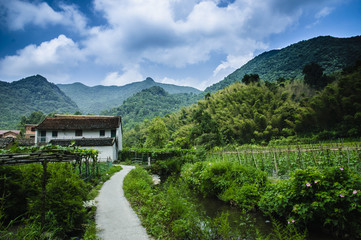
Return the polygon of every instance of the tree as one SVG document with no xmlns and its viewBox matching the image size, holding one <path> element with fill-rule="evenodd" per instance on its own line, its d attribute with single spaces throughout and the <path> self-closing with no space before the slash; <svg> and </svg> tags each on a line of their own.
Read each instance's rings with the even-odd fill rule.
<svg viewBox="0 0 361 240">
<path fill-rule="evenodd" d="M 323 89 L 326 85 L 332 81 L 332 79 L 324 74 L 323 75 L 324 68 L 323 68 L 318 64 L 313 62 L 310 64 L 306 65 L 303 69 L 304 79 L 305 83 L 312 87 L 313 88 L 319 90 Z"/>
<path fill-rule="evenodd" d="M 190 134 L 190 139 L 193 140 L 196 145 L 201 145 L 205 147 L 206 149 L 210 149 L 216 146 L 222 145 L 223 143 L 222 137 L 220 132 L 218 126 L 217 122 L 214 120 L 208 112 L 201 108 L 200 108 L 194 112 L 193 117 L 193 121 L 195 122 L 195 126 L 191 129 Z"/>
<path fill-rule="evenodd" d="M 38 124 L 44 120 L 46 116 L 42 111 L 32 112 L 29 116 L 22 116 L 20 120 L 20 123 L 18 124 L 18 128 L 22 131 L 26 130 L 25 129 L 25 125 L 28 124 Z"/>
<path fill-rule="evenodd" d="M 247 85 L 251 83 L 255 83 L 260 82 L 260 78 L 258 74 L 249 74 L 251 75 L 245 74 L 243 78 L 242 79 L 242 83 L 246 84 Z"/>
<path fill-rule="evenodd" d="M 146 138 L 145 147 L 164 148 L 168 140 L 169 136 L 168 130 L 164 122 L 161 117 L 155 117 L 151 122 L 147 129 L 147 136 Z"/>
</svg>

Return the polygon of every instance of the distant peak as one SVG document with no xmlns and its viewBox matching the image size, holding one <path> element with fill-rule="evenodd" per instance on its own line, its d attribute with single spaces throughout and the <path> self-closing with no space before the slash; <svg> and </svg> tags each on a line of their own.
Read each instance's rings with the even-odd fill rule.
<svg viewBox="0 0 361 240">
<path fill-rule="evenodd" d="M 35 75 L 24 78 L 18 81 L 24 82 L 28 82 L 39 83 L 41 83 L 39 82 L 44 83 L 49 81 L 44 77 L 38 74 L 39 75 Z"/>
<path fill-rule="evenodd" d="M 145 79 L 145 82 L 155 82 L 152 78 L 148 77 Z"/>
</svg>

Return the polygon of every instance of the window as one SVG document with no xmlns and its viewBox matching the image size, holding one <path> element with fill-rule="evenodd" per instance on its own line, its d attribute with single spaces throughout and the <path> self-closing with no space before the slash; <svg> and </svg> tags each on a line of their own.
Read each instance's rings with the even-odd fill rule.
<svg viewBox="0 0 361 240">
<path fill-rule="evenodd" d="M 116 137 L 116 130 L 111 130 L 111 137 L 114 138 Z"/>
<path fill-rule="evenodd" d="M 41 131 L 40 134 L 40 142 L 42 142 L 42 143 L 46 142 L 46 131 Z"/>
<path fill-rule="evenodd" d="M 75 136 L 82 136 L 83 134 L 82 135 L 82 130 L 75 130 Z"/>
<path fill-rule="evenodd" d="M 100 130 L 100 135 L 101 137 L 105 136 L 105 130 Z"/>
<path fill-rule="evenodd" d="M 52 131 L 52 137 L 56 137 L 54 138 L 58 137 L 58 131 Z"/>
</svg>

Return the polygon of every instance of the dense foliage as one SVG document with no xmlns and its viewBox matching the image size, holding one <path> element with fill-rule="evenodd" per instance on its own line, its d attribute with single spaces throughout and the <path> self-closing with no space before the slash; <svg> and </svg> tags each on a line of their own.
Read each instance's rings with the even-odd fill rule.
<svg viewBox="0 0 361 240">
<path fill-rule="evenodd" d="M 143 90 L 156 86 L 163 88 L 166 91 L 171 94 L 188 93 L 192 93 L 197 94 L 201 92 L 194 88 L 188 87 L 178 86 L 170 84 L 164 84 L 155 82 L 152 78 L 148 78 L 141 82 L 137 82 L 125 85 L 126 86 L 99 86 L 89 87 L 81 83 L 65 84 L 58 84 L 57 86 L 78 105 L 81 111 L 85 114 L 91 113 L 92 114 L 98 114 L 102 111 L 106 109 L 116 108 L 122 104 L 126 99 Z"/>
<path fill-rule="evenodd" d="M 233 144 L 239 145 L 250 143 L 258 143 L 267 144 L 270 140 L 299 136 L 307 137 L 314 140 L 329 139 L 343 137 L 358 137 L 361 133 L 361 65 L 359 64 L 337 75 L 335 81 L 320 91 L 316 91 L 310 86 L 301 81 L 285 81 L 281 80 L 275 83 L 251 81 L 248 85 L 238 82 L 216 93 L 205 95 L 204 100 L 200 100 L 197 104 L 187 108 L 183 108 L 177 113 L 165 116 L 161 119 L 167 127 L 168 141 L 168 146 L 187 148 L 200 146 L 209 149 L 218 146 Z M 125 144 L 140 147 L 147 141 L 148 133 L 154 123 L 148 121 L 130 131 L 125 133 Z M 157 120 L 158 125 L 162 122 Z"/>
<path fill-rule="evenodd" d="M 196 203 L 202 198 L 217 198 L 247 211 L 252 210 L 261 211 L 272 219 L 273 225 L 273 232 L 267 236 L 257 236 L 257 239 L 305 239 L 306 233 L 300 232 L 310 232 L 310 237 L 315 232 L 325 231 L 328 236 L 349 239 L 357 239 L 361 237 L 361 198 L 361 178 L 358 172 L 342 166 L 315 168 L 307 167 L 307 162 L 289 174 L 290 178 L 269 180 L 266 173 L 252 166 L 248 166 L 241 160 L 232 160 L 224 157 L 217 158 L 210 155 L 198 159 L 179 156 L 153 162 L 152 172 L 160 173 L 169 178 L 163 178 L 161 185 L 154 185 L 145 170 L 139 168 L 131 174 L 130 180 L 125 181 L 125 192 L 145 224 L 150 233 L 157 238 L 190 239 L 238 239 L 242 236 L 246 239 L 256 239 L 250 232 L 256 232 L 252 223 L 242 218 L 243 224 L 234 228 L 230 226 L 225 212 L 217 219 L 206 218 L 198 208 Z M 179 221 L 185 226 L 193 225 L 188 231 L 172 228 Z M 340 162 L 339 156 L 334 158 L 327 160 L 331 166 Z M 240 230 L 244 224 L 248 231 L 234 232 L 234 229 Z M 247 161 L 252 162 L 252 154 L 247 157 Z M 292 159 L 291 164 L 297 164 L 297 159 Z M 161 206 L 160 209 L 154 210 L 154 205 Z M 316 159 L 322 159 L 322 155 L 317 154 Z M 197 230 L 199 235 L 187 235 L 193 233 Z M 201 231 L 197 226 L 201 221 Z M 207 228 L 208 235 L 202 231 Z M 306 161 L 305 156 L 299 161 Z M 196 216 L 193 211 L 199 211 Z M 340 161 L 346 162 L 344 158 Z"/>
<path fill-rule="evenodd" d="M 73 236 L 81 236 L 85 231 L 87 235 L 95 236 L 95 233 L 89 234 L 89 226 L 94 226 L 94 207 L 84 205 L 85 201 L 94 199 L 96 194 L 95 187 L 109 179 L 113 173 L 120 170 L 120 166 L 111 168 L 108 163 L 100 163 L 93 161 L 91 165 L 89 164 L 91 158 L 96 160 L 98 152 L 91 149 L 82 149 L 71 147 L 62 147 L 49 144 L 44 146 L 18 147 L 15 145 L 9 149 L 1 149 L 0 154 L 44 152 L 48 153 L 64 151 L 80 154 L 88 160 L 80 166 L 70 162 L 52 163 L 47 163 L 46 184 L 46 198 L 44 206 L 44 193 L 42 188 L 43 184 L 44 170 L 42 164 L 35 163 L 11 166 L 0 166 L 0 238 L 5 239 L 41 239 L 41 235 L 46 231 L 50 239 L 69 239 Z M 41 218 L 45 212 L 45 225 L 41 225 Z M 16 232 L 10 229 L 20 224 Z"/>
<path fill-rule="evenodd" d="M 28 124 L 38 124 L 42 122 L 46 117 L 46 116 L 43 112 L 39 111 L 36 111 L 27 116 L 22 116 L 20 120 L 20 122 L 17 127 L 23 132 L 25 131 L 25 125 Z"/>
<path fill-rule="evenodd" d="M 147 227 L 148 233 L 159 239 L 212 239 L 207 237 L 209 227 L 207 222 L 198 215 L 195 204 L 191 201 L 189 189 L 185 185 L 180 182 L 176 182 L 168 181 L 161 186 L 159 190 L 153 184 L 152 179 L 144 169 L 137 168 L 129 173 L 124 180 L 124 191 L 126 196 L 135 210 L 141 214 L 142 222 Z"/>
<path fill-rule="evenodd" d="M 273 82 L 280 78 L 291 79 L 303 79 L 302 71 L 304 66 L 313 62 L 317 63 L 325 69 L 325 73 L 328 74 L 332 73 L 352 64 L 357 60 L 361 58 L 361 37 L 343 38 L 336 38 L 327 36 L 325 37 L 319 37 L 304 41 L 298 42 L 280 50 L 273 50 L 259 55 L 228 76 L 218 83 L 211 86 L 204 91 L 209 92 L 215 92 L 241 80 L 245 74 L 257 74 L 264 80 Z"/>
<path fill-rule="evenodd" d="M 198 162 L 194 164 L 187 164 L 183 166 L 181 174 L 185 182 L 193 189 L 201 194 L 205 197 L 217 197 L 222 200 L 237 206 L 243 209 L 250 210 L 254 209 L 256 207 L 264 189 L 268 182 L 267 175 L 263 172 L 252 167 L 241 165 L 238 163 L 233 163 L 228 161 L 218 162 Z"/>
<path fill-rule="evenodd" d="M 0 81 L 0 125 L 0 129 L 16 129 L 16 128 L 21 116 L 27 115 L 40 110 L 46 114 L 53 112 L 64 113 L 70 112 L 72 113 L 78 110 L 78 106 L 54 84 L 48 82 L 44 77 L 37 75 L 9 83 Z"/>
<path fill-rule="evenodd" d="M 186 93 L 170 94 L 162 88 L 158 86 L 155 86 L 148 89 L 145 89 L 124 101 L 124 103 L 120 106 L 107 111 L 103 111 L 102 114 L 107 115 L 122 116 L 123 127 L 126 129 L 131 129 L 136 125 L 141 123 L 145 119 L 152 119 L 157 116 L 163 116 L 177 111 L 184 106 L 188 106 L 194 103 L 199 99 L 198 95 L 191 93 Z"/>
<path fill-rule="evenodd" d="M 229 212 L 217 211 L 220 209 L 214 209 L 214 213 L 212 217 L 206 215 L 203 209 L 199 204 L 199 197 L 191 190 L 192 186 L 186 179 L 188 177 L 183 177 L 183 173 L 177 177 L 173 176 L 166 179 L 161 185 L 154 185 L 150 176 L 144 169 L 139 167 L 131 171 L 124 179 L 124 189 L 125 195 L 141 219 L 142 223 L 146 228 L 148 233 L 157 239 L 243 239 L 283 239 L 294 239 L 301 240 L 306 239 L 306 235 L 298 233 L 294 226 L 284 227 L 284 225 L 276 222 L 274 231 L 270 234 L 263 228 L 255 225 L 256 220 L 245 212 L 239 215 L 237 219 L 233 218 L 229 219 Z M 223 178 L 233 181 L 237 186 L 236 179 Z M 248 201 L 254 205 L 254 198 Z M 262 195 L 258 193 L 256 199 Z M 189 166 L 187 166 L 185 171 L 189 170 Z M 221 178 L 218 174 L 215 178 Z M 259 233 L 267 233 L 268 236 Z M 238 177 L 243 177 L 241 173 Z"/>
<path fill-rule="evenodd" d="M 86 199 L 88 188 L 82 179 L 72 170 L 72 166 L 68 164 L 57 163 L 49 164 L 48 171 L 48 183 L 46 187 L 47 195 L 47 203 L 46 207 L 47 213 L 47 224 L 45 227 L 55 231 L 57 236 L 64 236 L 68 233 L 82 229 L 86 213 L 83 203 Z M 31 164 L 18 167 L 0 167 L 1 181 L 1 186 L 0 190 L 3 197 L 1 200 L 5 203 L 2 209 L 6 218 L 1 220 L 8 221 L 20 216 L 31 220 L 32 221 L 40 223 L 41 214 L 43 210 L 40 197 L 42 193 L 41 189 L 42 173 L 43 173 L 42 166 L 38 164 Z"/>
<path fill-rule="evenodd" d="M 323 170 L 319 170 L 315 168 L 308 168 L 304 170 L 299 169 L 294 172 L 289 180 L 283 180 L 272 184 L 266 192 L 259 204 L 261 210 L 265 213 L 287 219 L 289 224 L 318 229 L 325 227 L 341 238 L 351 235 L 352 237 L 357 239 L 361 237 L 361 178 L 358 173 L 342 167 L 333 167 Z"/>
</svg>

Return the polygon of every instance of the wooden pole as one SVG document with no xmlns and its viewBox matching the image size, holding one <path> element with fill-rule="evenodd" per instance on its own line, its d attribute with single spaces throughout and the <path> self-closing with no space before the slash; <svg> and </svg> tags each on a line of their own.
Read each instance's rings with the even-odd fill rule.
<svg viewBox="0 0 361 240">
<path fill-rule="evenodd" d="M 276 156 L 275 149 L 273 149 L 274 161 L 276 173 L 277 177 L 278 175 L 278 169 L 277 160 Z"/>
<path fill-rule="evenodd" d="M 238 148 L 237 150 L 236 148 L 238 160 L 241 166 L 241 160 L 239 152 Z"/>
</svg>

